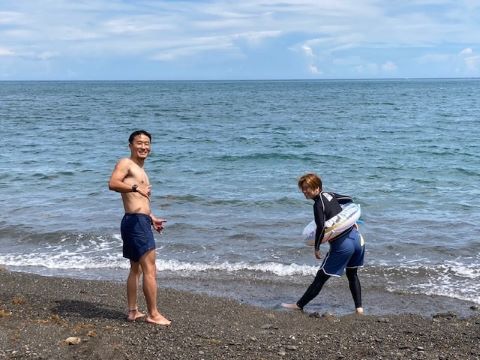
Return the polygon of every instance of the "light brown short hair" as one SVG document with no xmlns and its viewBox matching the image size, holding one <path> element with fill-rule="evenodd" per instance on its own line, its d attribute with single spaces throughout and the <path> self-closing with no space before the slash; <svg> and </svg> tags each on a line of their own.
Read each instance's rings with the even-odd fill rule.
<svg viewBox="0 0 480 360">
<path fill-rule="evenodd" d="M 314 190 L 318 188 L 322 191 L 322 181 L 320 177 L 317 174 L 313 173 L 307 173 L 299 178 L 298 183 L 298 187 L 302 190 L 306 187 L 312 190 Z"/>
</svg>

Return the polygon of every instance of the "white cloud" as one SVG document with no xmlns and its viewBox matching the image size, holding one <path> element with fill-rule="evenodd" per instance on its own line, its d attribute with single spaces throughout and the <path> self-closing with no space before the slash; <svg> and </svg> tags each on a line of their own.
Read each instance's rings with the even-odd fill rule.
<svg viewBox="0 0 480 360">
<path fill-rule="evenodd" d="M 467 57 L 464 59 L 466 68 L 468 72 L 473 73 L 477 73 L 480 67 L 480 56 L 476 55 L 477 56 L 471 56 Z"/>
<path fill-rule="evenodd" d="M 476 75 L 480 70 L 480 56 L 476 55 L 471 47 L 466 47 L 459 52 L 443 53 L 431 53 L 423 55 L 415 60 L 422 65 L 427 65 L 443 66 L 449 69 L 453 69 L 453 73 L 449 75 Z"/>
<path fill-rule="evenodd" d="M 318 58 L 315 54 L 314 51 L 311 46 L 307 45 L 307 43 L 306 43 L 292 49 L 293 50 L 300 50 L 300 51 L 307 59 L 308 65 L 307 63 L 307 68 L 309 73 L 315 75 L 319 75 L 323 74 L 323 73 L 314 62 L 318 60 Z"/>
<path fill-rule="evenodd" d="M 151 60 L 164 61 L 173 61 L 196 55 L 203 52 L 213 51 L 218 50 L 218 45 L 200 45 L 198 46 L 184 46 L 182 47 L 165 49 L 158 52 L 151 56 L 150 57 Z"/>
<path fill-rule="evenodd" d="M 297 71 L 305 71 L 304 64 L 308 64 L 310 74 L 321 74 L 320 68 L 329 74 L 351 74 L 354 67 L 358 73 L 370 75 L 405 72 L 407 59 L 412 69 L 419 64 L 436 64 L 435 68 L 443 68 L 449 71 L 458 66 L 473 72 L 479 69 L 478 57 L 472 49 L 479 43 L 478 36 L 480 30 L 479 5 L 473 0 L 414 0 L 406 2 L 397 2 L 381 0 L 246 0 L 233 2 L 224 0 L 195 1 L 147 0 L 138 1 L 84 0 L 80 1 L 58 0 L 44 2 L 2 0 L 0 15 L 0 37 L 2 44 L 0 56 L 20 56 L 35 60 L 57 59 L 66 63 L 74 58 L 79 60 L 77 64 L 90 64 L 93 59 L 105 62 L 117 60 L 124 55 L 124 59 L 157 60 L 173 63 L 179 59 L 187 58 L 192 67 L 198 69 L 212 59 L 211 52 L 225 60 L 247 58 L 252 69 L 263 60 L 253 56 L 265 56 L 263 51 L 249 51 L 265 45 L 271 57 L 283 56 L 290 50 L 295 50 L 287 55 L 305 60 Z"/>
<path fill-rule="evenodd" d="M 479 72 L 480 68 L 480 56 L 475 54 L 473 49 L 470 47 L 466 47 L 468 48 L 465 48 L 460 52 L 458 56 L 460 57 L 463 62 L 464 67 L 467 74 L 476 74 Z"/>
<path fill-rule="evenodd" d="M 241 33 L 233 35 L 233 39 L 245 39 L 249 45 L 257 46 L 261 45 L 261 43 L 267 39 L 279 37 L 282 33 L 281 31 L 259 31 L 255 32 L 249 32 Z"/>
<path fill-rule="evenodd" d="M 380 76 L 383 74 L 390 74 L 394 73 L 398 70 L 398 66 L 392 61 L 388 61 L 380 65 L 376 63 L 368 62 L 354 66 L 355 71 L 360 75 L 369 76 Z"/>
<path fill-rule="evenodd" d="M 92 41 L 92 47 L 97 46 L 95 39 L 108 39 L 128 49 L 130 42 L 141 41 L 155 38 L 160 45 L 167 39 L 178 38 L 186 42 L 189 38 L 195 47 L 195 38 L 221 35 L 233 38 L 243 37 L 253 45 L 270 38 L 290 33 L 321 33 L 330 39 L 330 47 L 354 46 L 359 42 L 378 41 L 374 35 L 388 19 L 382 14 L 384 10 L 371 0 L 334 2 L 323 0 L 298 1 L 288 0 L 281 2 L 268 0 L 227 2 L 217 0 L 207 2 L 197 1 L 170 2 L 164 1 L 131 3 L 87 0 L 77 3 L 59 0 L 53 3 L 30 4 L 20 3 L 11 6 L 15 11 L 8 11 L 8 23 L 22 25 L 18 30 L 31 31 L 33 40 L 39 44 L 46 42 L 64 48 L 64 41 Z"/>
<path fill-rule="evenodd" d="M 0 47 L 0 57 L 13 56 L 15 55 L 15 53 L 9 49 L 7 48 Z"/>
<path fill-rule="evenodd" d="M 178 43 L 170 43 L 163 46 L 150 57 L 151 60 L 168 61 L 172 61 L 186 57 L 196 55 L 200 53 L 214 51 L 234 51 L 234 47 L 230 38 L 220 36 L 218 37 L 207 37 L 195 39 L 195 43 L 190 42 Z"/>
<path fill-rule="evenodd" d="M 46 51 L 42 52 L 41 52 L 37 54 L 36 53 L 36 57 L 40 60 L 46 61 L 59 56 L 60 55 L 56 52 Z"/>
<path fill-rule="evenodd" d="M 106 32 L 113 34 L 123 35 L 126 34 L 139 34 L 144 33 L 146 34 L 172 30 L 172 25 L 167 23 L 162 23 L 161 19 L 149 16 L 138 16 L 134 17 L 129 17 L 112 19 L 105 22 L 103 26 Z"/>
<path fill-rule="evenodd" d="M 456 56 L 452 54 L 442 53 L 429 53 L 431 54 L 426 54 L 416 58 L 416 61 L 421 64 L 440 63 L 445 63 L 451 61 Z"/>
<path fill-rule="evenodd" d="M 374 76 L 378 75 L 379 70 L 379 66 L 375 63 L 365 63 L 367 64 L 363 64 L 355 66 L 354 69 L 359 75 L 366 76 Z"/>
<path fill-rule="evenodd" d="M 314 55 L 313 51 L 311 47 L 305 44 L 301 46 L 301 48 L 304 53 L 307 57 L 314 57 Z"/>
<path fill-rule="evenodd" d="M 318 68 L 316 65 L 312 64 L 310 64 L 308 68 L 309 68 L 309 72 L 312 74 L 317 75 L 322 74 L 322 73 Z"/>
<path fill-rule="evenodd" d="M 397 66 L 394 62 L 390 61 L 388 61 L 381 65 L 381 69 L 385 72 L 393 72 L 397 71 L 398 67 Z"/>
<path fill-rule="evenodd" d="M 469 55 L 473 54 L 473 50 L 470 48 L 466 48 L 464 49 L 460 52 L 461 57 L 462 56 L 467 55 Z"/>
<path fill-rule="evenodd" d="M 0 11 L 0 25 L 7 25 L 16 24 L 20 23 L 23 17 L 21 13 L 20 12 L 8 11 Z"/>
</svg>

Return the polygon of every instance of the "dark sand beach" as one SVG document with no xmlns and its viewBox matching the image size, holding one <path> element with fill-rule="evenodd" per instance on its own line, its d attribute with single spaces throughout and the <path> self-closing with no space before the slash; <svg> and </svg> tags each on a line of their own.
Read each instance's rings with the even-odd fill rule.
<svg viewBox="0 0 480 360">
<path fill-rule="evenodd" d="M 239 303 L 232 300 L 159 288 L 159 302 L 161 311 L 173 321 L 169 328 L 155 326 L 141 321 L 126 323 L 124 285 L 115 282 L 91 281 L 46 277 L 12 272 L 2 269 L 0 273 L 0 358 L 15 359 L 243 359 L 480 359 L 480 312 L 473 307 L 471 317 L 460 317 L 452 313 L 440 313 L 423 317 L 417 314 L 394 314 L 383 316 L 338 316 L 327 314 L 275 311 Z M 67 344 L 68 337 L 74 344 Z"/>
</svg>

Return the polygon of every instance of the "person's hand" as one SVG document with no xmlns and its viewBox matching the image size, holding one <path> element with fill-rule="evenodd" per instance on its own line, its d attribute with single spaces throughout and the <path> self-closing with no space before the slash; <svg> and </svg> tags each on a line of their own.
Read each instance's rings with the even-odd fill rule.
<svg viewBox="0 0 480 360">
<path fill-rule="evenodd" d="M 157 218 L 153 216 L 151 216 L 152 220 L 152 225 L 155 230 L 160 233 L 162 232 L 164 228 L 164 224 L 166 221 L 165 219 L 161 218 Z"/>
<path fill-rule="evenodd" d="M 148 199 L 150 199 L 151 191 L 151 185 L 139 185 L 137 188 L 137 192 Z"/>
<path fill-rule="evenodd" d="M 321 254 L 320 250 L 315 250 L 315 258 L 317 259 L 321 259 Z"/>
</svg>

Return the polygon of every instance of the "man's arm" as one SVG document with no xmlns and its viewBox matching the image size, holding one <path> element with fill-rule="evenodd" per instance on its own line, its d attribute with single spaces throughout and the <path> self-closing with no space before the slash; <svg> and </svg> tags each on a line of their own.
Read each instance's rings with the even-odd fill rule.
<svg viewBox="0 0 480 360">
<path fill-rule="evenodd" d="M 132 185 L 126 184 L 124 181 L 128 174 L 130 165 L 130 159 L 122 159 L 118 161 L 113 171 L 110 179 L 108 185 L 110 190 L 122 193 L 132 192 Z"/>
</svg>

